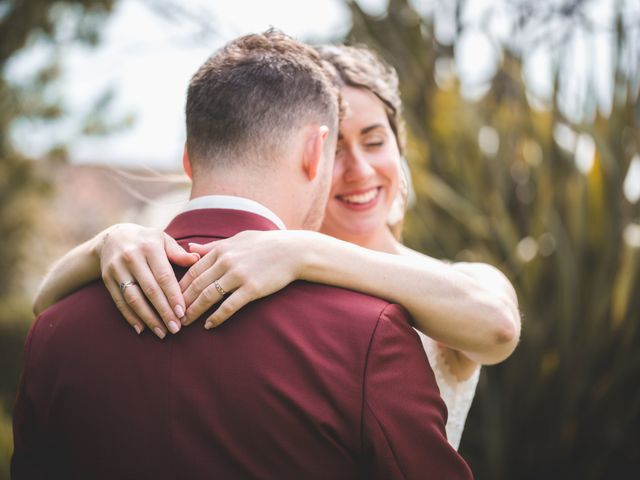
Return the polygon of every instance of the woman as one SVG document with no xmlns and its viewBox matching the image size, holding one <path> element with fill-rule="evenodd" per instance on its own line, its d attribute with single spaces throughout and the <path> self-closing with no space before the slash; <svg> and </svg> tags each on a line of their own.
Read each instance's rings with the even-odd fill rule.
<svg viewBox="0 0 640 480">
<path fill-rule="evenodd" d="M 457 449 L 479 376 L 479 365 L 498 363 L 510 355 L 518 342 L 520 324 L 516 295 L 510 283 L 497 269 L 485 264 L 447 264 L 404 247 L 393 232 L 399 230 L 407 198 L 408 184 L 400 164 L 404 143 L 396 71 L 386 66 L 367 49 L 350 47 L 321 47 L 321 55 L 336 69 L 347 111 L 341 123 L 330 197 L 320 233 L 303 231 L 243 232 L 231 238 L 206 245 L 190 245 L 191 252 L 184 251 L 175 241 L 159 230 L 124 224 L 111 227 L 69 253 L 56 264 L 39 291 L 34 308 L 37 313 L 86 282 L 102 276 L 120 311 L 139 334 L 145 325 L 163 339 L 167 330 L 175 333 L 198 318 L 214 304 L 224 300 L 204 324 L 208 328 L 221 324 L 246 303 L 277 291 L 298 278 L 358 290 L 402 304 L 412 315 L 449 412 L 447 432 L 450 443 Z M 178 283 L 169 262 L 191 268 Z"/>
</svg>

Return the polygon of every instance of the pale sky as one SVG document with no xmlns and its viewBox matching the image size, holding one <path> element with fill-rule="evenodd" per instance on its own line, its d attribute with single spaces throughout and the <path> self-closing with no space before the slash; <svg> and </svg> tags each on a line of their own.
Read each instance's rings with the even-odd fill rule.
<svg viewBox="0 0 640 480">
<path fill-rule="evenodd" d="M 154 9 L 154 0 L 121 0 L 105 26 L 101 44 L 96 48 L 73 47 L 63 52 L 64 79 L 56 93 L 65 98 L 73 114 L 68 122 L 52 131 L 28 124 L 16 130 L 16 138 L 25 152 L 36 155 L 54 141 L 71 139 L 80 117 L 107 86 L 115 87 L 116 97 L 112 110 L 115 116 L 133 114 L 136 120 L 131 128 L 101 139 L 72 139 L 71 146 L 72 161 L 81 162 L 135 165 L 161 169 L 179 169 L 184 138 L 184 106 L 186 87 L 190 77 L 204 60 L 217 48 L 236 36 L 274 26 L 297 38 L 318 43 L 341 37 L 347 30 L 350 22 L 348 9 L 341 0 L 270 0 L 238 0 L 219 2 L 203 0 L 185 0 L 179 4 L 188 15 L 174 10 L 171 21 Z M 455 69 L 469 95 L 479 94 L 500 61 L 490 38 L 471 27 L 456 43 Z M 573 63 L 577 75 L 585 75 L 590 65 L 597 64 L 606 73 L 610 56 L 606 34 L 593 45 L 576 45 Z M 543 98 L 550 90 L 550 53 L 539 47 L 525 64 L 525 74 L 533 90 Z M 419 9 L 435 12 L 438 37 L 445 41 L 452 36 L 450 4 L 445 0 L 413 0 Z M 48 52 L 35 50 L 16 60 L 9 72 L 17 79 L 34 71 L 34 67 Z M 491 0 L 469 0 L 466 15 L 466 22 L 473 25 L 496 3 Z M 508 35 L 508 24 L 496 15 L 489 29 L 495 38 L 502 39 Z M 596 0 L 592 15 L 603 20 L 610 10 L 611 0 Z M 386 0 L 366 0 L 359 2 L 372 12 L 381 12 L 386 4 Z M 605 92 L 611 89 L 609 77 L 601 73 L 597 76 L 598 88 Z M 576 98 L 566 99 L 569 103 L 584 94 L 576 85 Z"/>
</svg>

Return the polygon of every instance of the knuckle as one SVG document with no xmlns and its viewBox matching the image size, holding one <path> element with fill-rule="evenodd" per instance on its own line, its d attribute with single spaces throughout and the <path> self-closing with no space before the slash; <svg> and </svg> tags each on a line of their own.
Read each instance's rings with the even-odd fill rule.
<svg viewBox="0 0 640 480">
<path fill-rule="evenodd" d="M 153 284 L 148 284 L 143 287 L 143 292 L 147 298 L 152 298 L 157 296 L 158 292 L 158 291 L 157 287 Z"/>
<path fill-rule="evenodd" d="M 233 261 L 232 256 L 230 253 L 222 253 L 218 258 L 218 262 L 220 266 L 227 270 L 233 265 Z"/>
<path fill-rule="evenodd" d="M 141 300 L 137 295 L 131 294 L 125 294 L 124 298 L 127 304 L 132 307 L 135 307 L 141 304 Z"/>
<path fill-rule="evenodd" d="M 199 277 L 200 273 L 200 269 L 198 268 L 198 264 L 196 264 L 189 269 L 185 275 L 190 282 L 194 281 Z"/>
<path fill-rule="evenodd" d="M 193 280 L 192 284 L 193 288 L 197 291 L 203 291 L 205 290 L 207 286 L 205 281 L 202 277 L 198 277 Z"/>
<path fill-rule="evenodd" d="M 161 285 L 169 285 L 175 278 L 173 274 L 174 273 L 170 273 L 167 271 L 162 271 L 157 274 L 156 278 L 157 282 Z"/>
<path fill-rule="evenodd" d="M 109 260 L 103 263 L 102 264 L 102 272 L 103 278 L 111 276 L 115 276 L 116 266 L 114 261 L 113 260 Z"/>
<path fill-rule="evenodd" d="M 251 295 L 255 295 L 259 293 L 259 286 L 257 282 L 254 279 L 248 278 L 243 284 L 244 289 L 247 293 Z"/>
<path fill-rule="evenodd" d="M 218 300 L 219 295 L 216 289 L 211 285 L 212 286 L 209 286 L 203 290 L 201 295 L 204 300 L 209 303 L 212 303 Z"/>
<path fill-rule="evenodd" d="M 234 267 L 230 273 L 243 284 L 248 284 L 251 282 L 252 276 L 251 276 L 246 268 L 236 267 Z"/>
<path fill-rule="evenodd" d="M 135 260 L 136 255 L 136 251 L 132 248 L 128 248 L 128 249 L 123 250 L 120 255 L 123 262 L 128 265 L 132 264 Z"/>
<path fill-rule="evenodd" d="M 177 305 L 181 303 L 183 297 L 181 295 L 175 294 L 171 294 L 168 299 L 171 304 L 173 305 Z"/>
<path fill-rule="evenodd" d="M 146 239 L 141 242 L 139 247 L 142 252 L 146 255 L 153 252 L 155 247 L 155 242 L 149 239 Z"/>
<path fill-rule="evenodd" d="M 235 305 L 233 302 L 228 302 L 228 301 L 221 305 L 220 309 L 219 309 L 221 314 L 226 317 L 231 315 L 236 310 Z"/>
</svg>

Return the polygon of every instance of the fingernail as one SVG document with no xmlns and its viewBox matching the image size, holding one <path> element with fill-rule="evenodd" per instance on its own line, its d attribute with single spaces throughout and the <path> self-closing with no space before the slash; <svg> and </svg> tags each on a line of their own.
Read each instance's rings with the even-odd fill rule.
<svg viewBox="0 0 640 480">
<path fill-rule="evenodd" d="M 142 333 L 143 329 L 143 327 L 139 325 L 136 324 L 135 326 L 134 324 L 134 328 L 138 335 Z"/>
<path fill-rule="evenodd" d="M 196 252 L 192 252 L 190 253 L 196 257 L 196 260 L 200 260 L 201 259 L 201 255 L 198 253 Z"/>
<path fill-rule="evenodd" d="M 153 330 L 156 335 L 161 339 L 163 339 L 166 335 L 166 333 L 159 327 L 155 327 Z"/>
<path fill-rule="evenodd" d="M 184 315 L 184 310 L 182 306 L 181 305 L 177 305 L 174 309 L 176 315 L 180 320 Z"/>
<path fill-rule="evenodd" d="M 201 245 L 196 243 L 190 242 L 189 241 L 188 245 L 190 249 L 194 247 L 200 246 Z M 192 253 L 194 253 L 193 251 Z"/>
<path fill-rule="evenodd" d="M 210 329 L 214 326 L 213 325 L 211 322 L 207 321 L 205 324 L 204 328 L 208 330 Z"/>
<path fill-rule="evenodd" d="M 168 324 L 168 327 L 171 333 L 175 334 L 176 333 L 180 330 L 180 326 L 175 322 L 174 321 L 170 321 Z"/>
</svg>

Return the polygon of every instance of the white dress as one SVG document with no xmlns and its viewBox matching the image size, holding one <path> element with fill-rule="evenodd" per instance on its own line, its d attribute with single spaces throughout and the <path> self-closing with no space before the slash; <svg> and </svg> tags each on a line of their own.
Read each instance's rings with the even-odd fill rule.
<svg viewBox="0 0 640 480">
<path fill-rule="evenodd" d="M 448 417 L 446 425 L 446 432 L 449 443 L 457 450 L 460 443 L 466 419 L 475 394 L 480 372 L 479 366 L 468 379 L 460 381 L 452 373 L 435 341 L 416 330 L 421 340 L 431 366 L 442 397 L 448 409 Z"/>
</svg>

